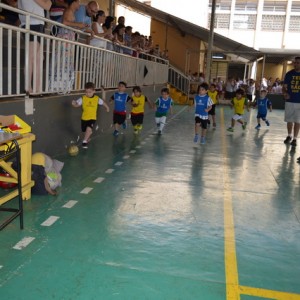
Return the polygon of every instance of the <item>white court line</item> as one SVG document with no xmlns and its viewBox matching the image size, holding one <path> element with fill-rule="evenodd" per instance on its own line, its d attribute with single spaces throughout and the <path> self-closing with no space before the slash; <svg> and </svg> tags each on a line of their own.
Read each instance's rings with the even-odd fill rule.
<svg viewBox="0 0 300 300">
<path fill-rule="evenodd" d="M 73 200 L 69 200 L 69 201 L 61 207 L 65 208 L 71 208 L 79 201 Z"/>
<path fill-rule="evenodd" d="M 60 217 L 56 216 L 51 216 L 47 219 L 42 223 L 41 222 L 41 226 L 50 226 L 54 224 Z"/>
<path fill-rule="evenodd" d="M 129 155 L 125 155 L 124 157 L 123 155 L 123 159 L 129 159 L 131 157 Z"/>
<path fill-rule="evenodd" d="M 83 194 L 88 194 L 89 192 L 93 190 L 93 188 L 89 187 L 84 188 L 80 193 Z"/>
<path fill-rule="evenodd" d="M 129 153 L 133 154 L 136 153 L 136 150 L 131 150 Z"/>
<path fill-rule="evenodd" d="M 2 267 L 4 266 L 0 265 L 0 269 L 4 268 Z"/>
<path fill-rule="evenodd" d="M 138 145 L 140 146 L 136 146 L 136 149 L 139 149 L 143 146 Z"/>
<path fill-rule="evenodd" d="M 115 166 L 120 166 L 124 163 L 120 161 L 119 161 L 115 163 Z"/>
<path fill-rule="evenodd" d="M 35 238 L 33 237 L 24 237 L 23 239 L 18 242 L 14 247 L 13 245 L 13 249 L 17 250 L 21 250 L 29 245 Z"/>
<path fill-rule="evenodd" d="M 114 169 L 107 169 L 105 172 L 105 173 L 110 174 L 114 172 Z"/>
<path fill-rule="evenodd" d="M 104 181 L 106 179 L 103 177 L 99 177 L 93 181 L 96 183 L 100 183 Z"/>
<path fill-rule="evenodd" d="M 145 145 L 147 143 L 144 141 L 140 143 L 143 145 Z"/>
</svg>

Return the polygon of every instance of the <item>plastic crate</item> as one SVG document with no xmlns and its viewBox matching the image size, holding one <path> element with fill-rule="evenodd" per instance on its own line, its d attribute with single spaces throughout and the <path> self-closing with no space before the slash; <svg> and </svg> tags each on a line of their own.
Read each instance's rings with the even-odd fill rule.
<svg viewBox="0 0 300 300">
<path fill-rule="evenodd" d="M 28 133 L 32 132 L 31 131 L 31 126 L 30 126 L 24 121 L 16 115 L 7 115 L 9 116 L 0 115 L 0 129 L 6 132 L 17 132 L 21 134 Z M 18 126 L 17 127 L 17 129 L 12 128 L 12 129 L 8 127 L 12 125 Z"/>
</svg>

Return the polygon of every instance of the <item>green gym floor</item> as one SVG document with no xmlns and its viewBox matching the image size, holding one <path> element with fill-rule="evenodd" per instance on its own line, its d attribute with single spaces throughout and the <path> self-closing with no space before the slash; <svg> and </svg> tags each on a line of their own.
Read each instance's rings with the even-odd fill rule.
<svg viewBox="0 0 300 300">
<path fill-rule="evenodd" d="M 227 132 L 226 128 L 230 122 L 232 111 L 226 106 L 217 107 L 217 130 L 208 129 L 206 145 L 193 144 L 194 122 L 193 111 L 183 106 L 176 106 L 174 115 L 168 119 L 168 123 L 162 136 L 156 136 L 153 112 L 145 116 L 145 125 L 141 136 L 135 137 L 131 126 L 121 135 L 116 138 L 107 132 L 92 140 L 88 150 L 81 150 L 77 157 L 65 155 L 56 158 L 66 162 L 63 171 L 63 185 L 58 196 L 32 196 L 31 200 L 24 202 L 25 229 L 20 231 L 18 218 L 0 233 L 1 246 L 0 255 L 0 298 L 4 300 L 67 299 L 155 299 L 201 299 L 205 300 L 232 299 L 252 300 L 257 299 L 300 299 L 300 165 L 295 161 L 300 155 L 300 138 L 298 148 L 294 149 L 282 143 L 286 136 L 286 128 L 281 109 L 269 113 L 270 127 L 263 125 L 261 131 L 256 131 L 256 111 L 247 114 L 248 126 L 245 131 L 237 125 L 234 133 Z"/>
</svg>

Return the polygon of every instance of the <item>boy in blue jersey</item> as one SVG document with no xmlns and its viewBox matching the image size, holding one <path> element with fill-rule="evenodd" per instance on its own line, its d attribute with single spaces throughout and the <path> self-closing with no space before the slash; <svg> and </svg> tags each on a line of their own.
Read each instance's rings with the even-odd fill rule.
<svg viewBox="0 0 300 300">
<path fill-rule="evenodd" d="M 132 99 L 126 92 L 125 94 L 126 87 L 126 83 L 122 81 L 118 83 L 118 91 L 114 93 L 112 97 L 110 98 L 110 102 L 114 100 L 114 104 L 113 119 L 114 129 L 115 129 L 113 133 L 114 137 L 119 135 L 119 129 L 122 124 L 123 129 L 127 129 L 126 118 L 126 104 L 128 101 L 132 101 Z"/>
<path fill-rule="evenodd" d="M 195 110 L 195 132 L 194 143 L 197 143 L 199 139 L 199 129 L 201 125 L 201 136 L 200 143 L 205 145 L 206 141 L 206 134 L 208 122 L 209 119 L 208 112 L 212 109 L 213 103 L 212 99 L 208 96 L 208 92 L 209 86 L 207 83 L 203 82 L 203 83 L 199 85 L 197 93 L 194 100 Z"/>
<path fill-rule="evenodd" d="M 257 117 L 257 126 L 254 128 L 258 130 L 261 128 L 260 119 L 261 119 L 265 122 L 267 126 L 270 126 L 270 124 L 268 120 L 266 119 L 268 107 L 270 112 L 272 111 L 272 103 L 268 100 L 270 99 L 266 98 L 267 92 L 266 90 L 261 90 L 260 93 L 260 97 L 256 102 L 255 107 L 256 105 L 258 110 Z"/>
<path fill-rule="evenodd" d="M 156 107 L 155 120 L 157 125 L 158 131 L 158 135 L 161 135 L 164 127 L 166 123 L 166 119 L 169 109 L 172 115 L 173 111 L 172 110 L 173 103 L 174 105 L 173 101 L 169 96 L 169 89 L 164 87 L 161 91 L 161 95 L 155 102 Z"/>
</svg>

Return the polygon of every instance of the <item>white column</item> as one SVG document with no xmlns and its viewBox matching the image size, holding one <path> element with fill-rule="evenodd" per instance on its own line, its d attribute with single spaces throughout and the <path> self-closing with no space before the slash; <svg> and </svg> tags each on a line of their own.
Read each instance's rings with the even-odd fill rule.
<svg viewBox="0 0 300 300">
<path fill-rule="evenodd" d="M 232 0 L 231 7 L 230 15 L 229 30 L 229 38 L 232 38 L 233 24 L 234 16 L 235 12 L 235 8 L 236 0 Z"/>
<path fill-rule="evenodd" d="M 282 48 L 285 48 L 286 46 L 286 40 L 288 35 L 290 19 L 291 12 L 292 0 L 288 0 L 287 2 L 286 13 L 285 20 L 285 24 L 282 39 Z"/>
<path fill-rule="evenodd" d="M 256 49 L 259 49 L 259 41 L 261 29 L 262 18 L 263 10 L 263 6 L 264 0 L 258 0 L 257 11 L 256 27 L 254 35 L 253 47 Z"/>
</svg>

